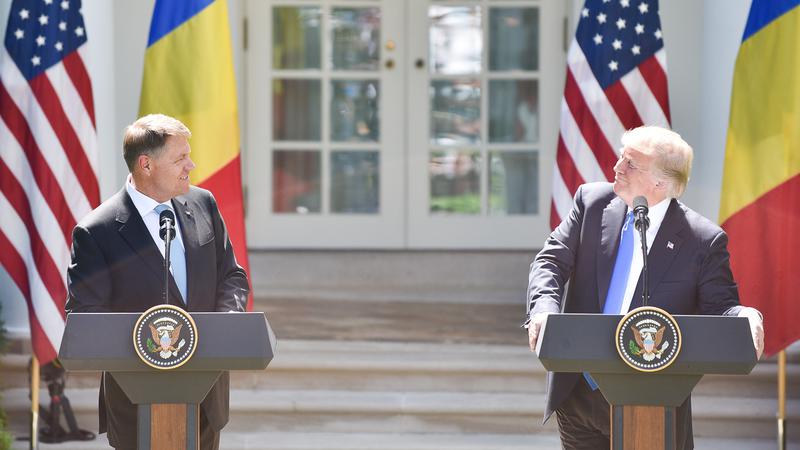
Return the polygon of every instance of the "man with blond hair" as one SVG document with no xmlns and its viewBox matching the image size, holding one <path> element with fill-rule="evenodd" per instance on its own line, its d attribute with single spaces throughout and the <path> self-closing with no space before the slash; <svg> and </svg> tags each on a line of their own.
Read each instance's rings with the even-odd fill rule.
<svg viewBox="0 0 800 450">
<path fill-rule="evenodd" d="M 161 114 L 143 116 L 125 129 L 122 153 L 130 172 L 123 188 L 80 221 L 73 230 L 72 261 L 68 269 L 68 296 L 65 312 L 142 312 L 162 302 L 165 244 L 159 236 L 159 213 L 170 209 L 177 218 L 175 239 L 171 243 L 169 303 L 190 311 L 239 311 L 250 289 L 245 271 L 237 263 L 226 229 L 214 198 L 210 192 L 190 185 L 189 174 L 195 166 L 190 157 L 190 130 L 178 120 Z M 109 444 L 117 449 L 137 449 L 137 410 L 110 374 L 104 373 L 101 381 L 99 418 L 101 433 L 108 431 Z M 223 372 L 200 406 L 200 449 L 218 449 L 220 431 L 228 421 L 229 375 Z"/>
<path fill-rule="evenodd" d="M 623 135 L 620 156 L 614 168 L 614 183 L 591 183 L 580 186 L 575 194 L 573 208 L 564 220 L 551 234 L 530 267 L 527 301 L 529 314 L 526 322 L 531 352 L 535 349 L 542 323 L 550 312 L 623 314 L 641 305 L 642 293 L 641 271 L 643 264 L 639 234 L 633 230 L 632 200 L 640 195 L 648 199 L 650 225 L 646 233 L 649 274 L 649 305 L 662 308 L 673 314 L 696 314 L 742 316 L 749 318 L 756 352 L 760 358 L 763 347 L 763 326 L 759 311 L 739 305 L 738 291 L 730 269 L 726 234 L 722 229 L 676 200 L 683 194 L 689 179 L 693 155 L 692 149 L 676 132 L 659 127 L 645 126 L 628 131 Z M 610 413 L 609 405 L 589 375 L 576 373 L 548 373 L 545 422 L 555 411 L 563 448 L 568 449 L 609 449 Z M 676 410 L 677 450 L 693 449 L 690 397 Z M 571 286 L 565 295 L 567 281 Z"/>
</svg>

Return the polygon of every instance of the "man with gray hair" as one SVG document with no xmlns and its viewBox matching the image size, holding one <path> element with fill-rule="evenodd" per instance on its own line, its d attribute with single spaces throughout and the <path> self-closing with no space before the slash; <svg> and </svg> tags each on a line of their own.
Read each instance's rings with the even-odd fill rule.
<svg viewBox="0 0 800 450">
<path fill-rule="evenodd" d="M 687 207 L 676 199 L 683 194 L 689 179 L 693 154 L 692 148 L 675 132 L 659 127 L 645 126 L 628 131 L 623 135 L 620 156 L 614 168 L 614 183 L 591 183 L 580 186 L 575 194 L 573 208 L 564 220 L 551 234 L 530 267 L 527 301 L 528 309 L 527 325 L 531 352 L 535 349 L 542 323 L 550 312 L 624 314 L 641 305 L 642 291 L 641 272 L 643 264 L 640 235 L 633 231 L 633 199 L 640 195 L 648 199 L 650 225 L 646 232 L 649 274 L 649 305 L 659 307 L 673 314 L 695 314 L 743 316 L 749 319 L 757 356 L 763 351 L 763 324 L 759 311 L 739 305 L 738 289 L 731 274 L 726 233 L 715 224 Z M 589 375 L 576 373 L 548 373 L 545 422 L 555 411 L 563 448 L 568 449 L 609 449 L 610 413 L 609 405 Z M 676 410 L 677 450 L 693 449 L 690 397 Z M 571 286 L 565 295 L 567 281 Z"/>
<path fill-rule="evenodd" d="M 190 130 L 178 120 L 161 114 L 143 116 L 125 129 L 123 155 L 130 172 L 123 188 L 80 221 L 73 230 L 72 260 L 67 272 L 68 286 L 67 312 L 142 312 L 162 302 L 165 244 L 159 236 L 159 213 L 170 209 L 177 219 L 175 237 L 171 245 L 169 302 L 190 312 L 205 311 L 242 311 L 242 301 L 250 290 L 247 275 L 238 264 L 215 200 L 210 192 L 190 185 L 189 174 L 195 166 L 190 157 Z M 104 372 L 100 388 L 100 433 L 108 432 L 109 444 L 117 449 L 137 449 L 137 410 L 110 374 Z M 228 421 L 229 375 L 223 372 L 200 406 L 200 449 L 218 449 L 220 432 Z"/>
</svg>

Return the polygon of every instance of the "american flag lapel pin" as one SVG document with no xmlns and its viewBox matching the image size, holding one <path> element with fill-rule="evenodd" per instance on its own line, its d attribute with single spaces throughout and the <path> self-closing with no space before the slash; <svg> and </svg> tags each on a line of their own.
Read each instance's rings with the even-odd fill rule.
<svg viewBox="0 0 800 450">
<path fill-rule="evenodd" d="M 671 250 L 674 249 L 674 243 L 670 241 L 668 241 L 667 244 L 667 248 Z"/>
</svg>

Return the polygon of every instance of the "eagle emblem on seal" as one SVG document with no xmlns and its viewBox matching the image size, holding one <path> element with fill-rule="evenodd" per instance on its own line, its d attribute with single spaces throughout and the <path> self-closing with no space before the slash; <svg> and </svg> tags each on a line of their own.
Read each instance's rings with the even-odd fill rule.
<svg viewBox="0 0 800 450">
<path fill-rule="evenodd" d="M 637 345 L 638 349 L 631 349 L 633 354 L 637 356 L 641 356 L 645 361 L 653 361 L 656 357 L 660 359 L 662 354 L 669 346 L 669 342 L 662 342 L 666 327 L 662 326 L 657 329 L 651 326 L 647 326 L 637 330 L 636 326 L 631 326 L 631 330 Z"/>
<path fill-rule="evenodd" d="M 160 326 L 157 328 L 151 323 L 149 326 L 151 332 L 152 340 L 148 339 L 148 350 L 152 353 L 158 352 L 161 358 L 166 359 L 177 355 L 180 350 L 185 344 L 185 340 L 180 340 L 180 332 L 183 325 L 178 323 L 176 327 L 168 326 Z"/>
</svg>

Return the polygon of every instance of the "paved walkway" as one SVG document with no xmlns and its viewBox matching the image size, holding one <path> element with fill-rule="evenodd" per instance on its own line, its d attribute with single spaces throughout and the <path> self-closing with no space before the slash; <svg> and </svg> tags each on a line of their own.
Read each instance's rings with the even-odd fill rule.
<svg viewBox="0 0 800 450">
<path fill-rule="evenodd" d="M 312 339 L 423 342 L 514 345 L 526 345 L 526 334 L 520 327 L 524 313 L 524 306 L 511 304 L 471 304 L 416 302 L 385 302 L 285 299 L 257 299 L 255 309 L 265 311 L 272 327 L 279 339 Z"/>
</svg>

